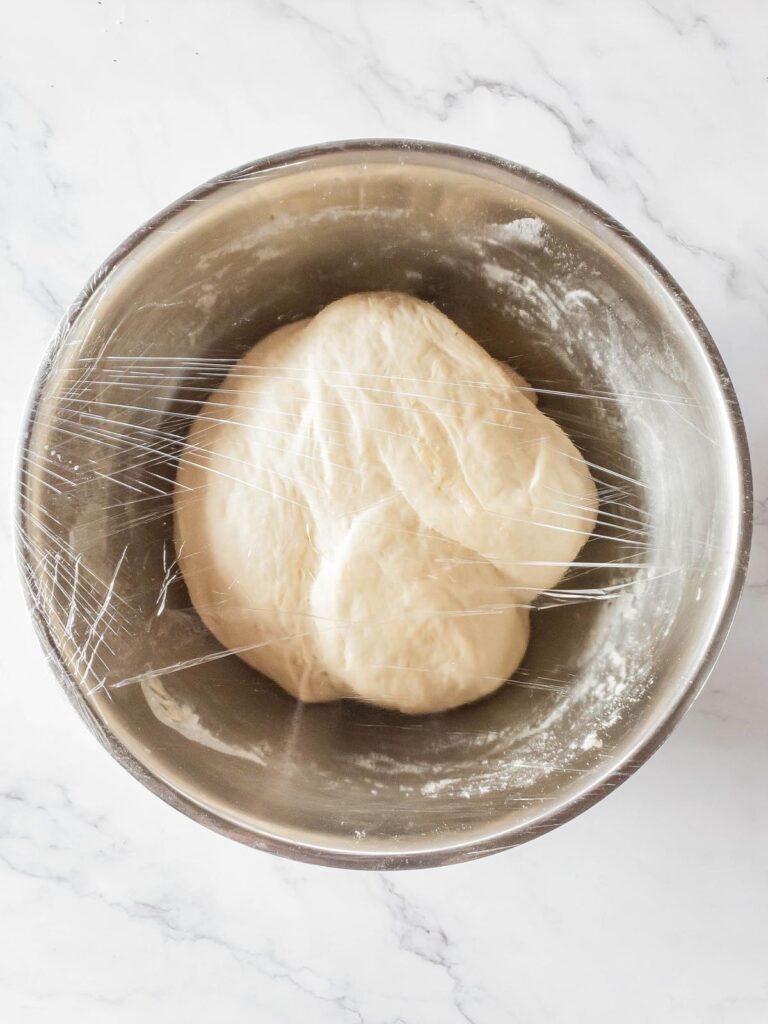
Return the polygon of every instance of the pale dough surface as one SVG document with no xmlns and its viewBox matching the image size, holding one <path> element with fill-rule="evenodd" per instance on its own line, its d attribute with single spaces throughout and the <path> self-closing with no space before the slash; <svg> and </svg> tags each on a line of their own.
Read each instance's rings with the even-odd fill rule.
<svg viewBox="0 0 768 1024">
<path fill-rule="evenodd" d="M 530 603 L 560 580 L 594 528 L 597 493 L 585 461 L 564 432 L 535 406 L 535 395 L 522 378 L 499 362 L 432 305 L 399 293 L 355 294 L 332 303 L 313 318 L 281 328 L 254 346 L 233 368 L 196 417 L 179 463 L 175 495 L 175 540 L 178 557 L 195 609 L 220 642 L 303 701 L 353 697 L 409 713 L 440 711 L 477 699 L 500 686 L 518 666 L 528 643 Z"/>
</svg>

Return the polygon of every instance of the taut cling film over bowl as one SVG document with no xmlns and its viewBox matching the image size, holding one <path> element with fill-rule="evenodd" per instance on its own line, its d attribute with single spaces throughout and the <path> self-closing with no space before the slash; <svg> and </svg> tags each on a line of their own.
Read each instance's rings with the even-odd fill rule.
<svg viewBox="0 0 768 1024">
<path fill-rule="evenodd" d="M 678 286 L 643 247 L 612 219 L 570 191 L 527 169 L 481 154 L 422 142 L 370 141 L 321 146 L 264 159 L 207 183 L 154 218 L 109 258 L 65 317 L 39 377 L 22 443 L 17 538 L 32 614 L 54 668 L 76 707 L 115 757 L 162 799 L 207 825 L 250 845 L 306 860 L 351 867 L 423 867 L 478 856 L 525 841 L 575 815 L 618 784 L 656 749 L 698 693 L 723 642 L 744 580 L 751 519 L 751 491 L 744 429 L 731 384 L 710 336 Z M 365 292 L 405 293 L 434 306 L 535 392 L 539 410 L 561 427 L 588 467 L 598 495 L 594 531 L 561 584 L 543 589 L 531 612 L 531 640 L 516 672 L 484 699 L 439 714 L 409 715 L 353 699 L 311 704 L 296 700 L 215 639 L 193 606 L 174 547 L 174 491 L 179 456 L 200 409 L 255 343 L 278 328 L 314 316 L 339 298 Z M 273 554 L 255 522 L 250 557 L 275 573 Z M 404 401 L 404 390 L 389 384 L 394 401 Z"/>
</svg>

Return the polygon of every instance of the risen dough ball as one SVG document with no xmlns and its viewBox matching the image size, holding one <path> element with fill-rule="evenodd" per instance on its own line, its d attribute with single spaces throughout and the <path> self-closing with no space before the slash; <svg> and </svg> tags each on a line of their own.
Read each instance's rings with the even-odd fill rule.
<svg viewBox="0 0 768 1024">
<path fill-rule="evenodd" d="M 175 495 L 175 538 L 178 557 L 195 609 L 220 642 L 303 701 L 326 701 L 349 696 L 410 713 L 441 711 L 476 699 L 498 688 L 518 666 L 527 645 L 530 602 L 561 578 L 594 527 L 597 494 L 584 459 L 560 428 L 536 408 L 534 394 L 520 377 L 496 360 L 433 306 L 399 293 L 368 293 L 337 300 L 313 318 L 279 329 L 252 348 L 205 403 L 192 427 L 179 464 Z"/>
</svg>

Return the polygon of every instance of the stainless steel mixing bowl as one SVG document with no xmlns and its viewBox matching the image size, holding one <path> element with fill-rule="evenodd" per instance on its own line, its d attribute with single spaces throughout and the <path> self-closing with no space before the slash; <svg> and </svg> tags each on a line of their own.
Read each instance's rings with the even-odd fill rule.
<svg viewBox="0 0 768 1024">
<path fill-rule="evenodd" d="M 615 221 L 574 193 L 525 168 L 479 153 L 420 142 L 371 141 L 326 145 L 260 160 L 207 183 L 153 218 L 110 256 L 65 317 L 40 374 L 23 440 L 18 517 L 20 551 L 32 612 L 52 664 L 75 706 L 114 757 L 162 799 L 208 826 L 253 846 L 298 858 L 347 867 L 413 867 L 460 860 L 518 844 L 573 817 L 619 784 L 658 747 L 700 690 L 725 637 L 745 574 L 750 528 L 750 488 L 746 439 L 730 380 L 710 336 L 682 291 L 646 249 Z M 531 646 L 520 672 L 491 698 L 447 714 L 412 719 L 354 703 L 302 706 L 219 647 L 197 619 L 173 561 L 169 494 L 179 445 L 199 403 L 239 355 L 278 324 L 311 314 L 338 296 L 369 289 L 402 289 L 434 302 L 497 357 L 509 359 L 540 391 L 541 405 L 565 427 L 590 461 L 601 491 L 601 524 L 569 579 L 534 614 Z"/>
</svg>

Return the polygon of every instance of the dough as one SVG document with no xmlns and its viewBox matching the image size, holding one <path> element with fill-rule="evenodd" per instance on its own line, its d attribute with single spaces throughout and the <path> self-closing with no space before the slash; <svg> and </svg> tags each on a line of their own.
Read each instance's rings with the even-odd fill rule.
<svg viewBox="0 0 768 1024">
<path fill-rule="evenodd" d="M 591 532 L 596 517 L 596 490 L 585 462 L 563 431 L 536 407 L 534 393 L 518 375 L 495 359 L 433 306 L 401 293 L 355 294 L 330 304 L 315 317 L 279 329 L 254 346 L 236 365 L 197 415 L 180 459 L 175 492 L 175 540 L 178 559 L 197 613 L 221 643 L 304 702 L 353 697 L 409 713 L 438 712 L 474 700 L 498 688 L 517 667 L 527 647 L 530 602 L 562 577 Z"/>
</svg>

